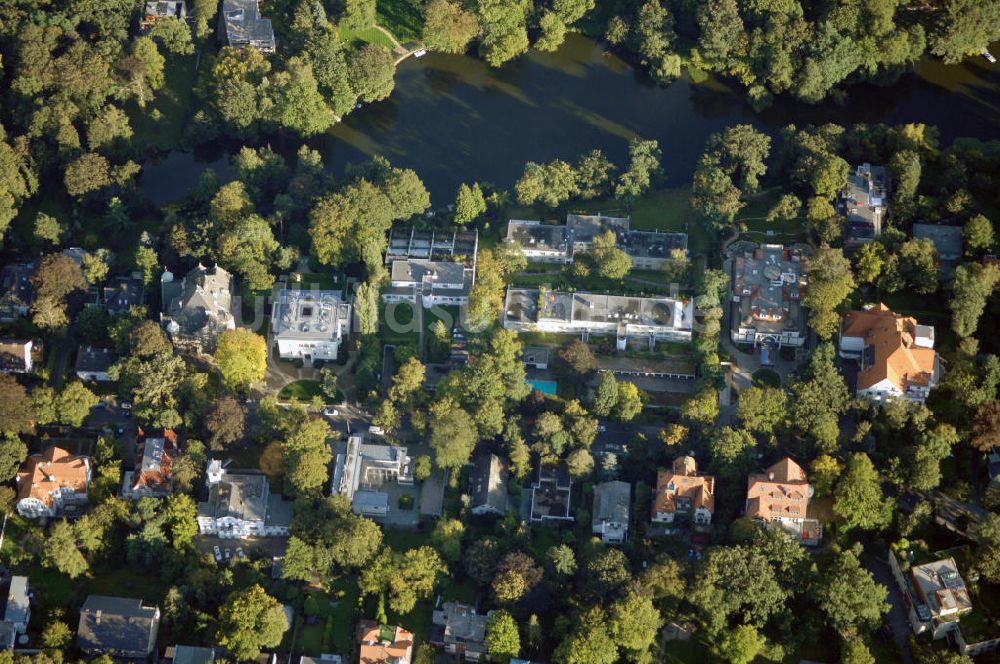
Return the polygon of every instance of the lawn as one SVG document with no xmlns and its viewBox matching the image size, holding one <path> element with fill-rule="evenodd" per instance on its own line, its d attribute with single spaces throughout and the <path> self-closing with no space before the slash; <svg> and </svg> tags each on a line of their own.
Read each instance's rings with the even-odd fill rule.
<svg viewBox="0 0 1000 664">
<path fill-rule="evenodd" d="M 648 271 L 643 271 L 639 274 L 631 275 L 623 280 L 608 279 L 592 273 L 584 277 L 575 276 L 571 267 L 566 267 L 558 274 L 547 274 L 536 272 L 525 272 L 514 275 L 511 279 L 511 285 L 524 288 L 536 288 L 544 284 L 556 290 L 572 290 L 629 295 L 648 295 L 656 293 L 669 293 L 670 286 L 660 273 L 653 273 L 662 280 L 662 284 L 648 283 Z M 633 281 L 633 277 L 644 281 Z"/>
<path fill-rule="evenodd" d="M 136 136 L 145 143 L 140 147 L 167 151 L 182 148 L 184 140 L 184 133 L 193 110 L 194 91 L 197 75 L 195 68 L 196 54 L 186 56 L 169 55 L 164 67 L 165 85 L 157 93 L 149 108 L 143 109 L 134 104 L 130 104 L 129 117 Z M 204 58 L 200 66 L 205 67 L 208 59 Z"/>
<path fill-rule="evenodd" d="M 382 47 L 390 51 L 394 50 L 394 45 L 389 37 L 375 27 L 367 28 L 360 30 L 351 30 L 341 26 L 337 31 L 342 42 L 350 44 L 355 43 L 371 43 Z"/>
<path fill-rule="evenodd" d="M 416 344 L 419 336 L 417 327 L 413 322 L 415 312 L 412 305 L 406 301 L 397 303 L 384 303 L 380 305 L 381 336 L 383 343 L 399 345 L 406 344 Z"/>
<path fill-rule="evenodd" d="M 327 273 L 298 273 L 299 281 L 292 281 L 289 285 L 297 285 L 302 289 L 307 289 L 311 287 L 315 287 L 320 290 L 340 290 L 340 279 L 338 275 Z"/>
<path fill-rule="evenodd" d="M 322 385 L 319 381 L 306 379 L 293 382 L 283 387 L 279 393 L 279 399 L 284 400 L 310 401 L 317 396 L 321 397 L 326 402 L 330 402 L 322 390 Z"/>
<path fill-rule="evenodd" d="M 377 0 L 378 23 L 390 31 L 401 42 L 413 41 L 421 38 L 423 23 L 421 0 Z"/>
</svg>

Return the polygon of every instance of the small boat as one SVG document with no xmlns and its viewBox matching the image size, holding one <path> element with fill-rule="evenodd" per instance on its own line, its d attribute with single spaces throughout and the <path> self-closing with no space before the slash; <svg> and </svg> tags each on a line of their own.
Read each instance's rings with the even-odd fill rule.
<svg viewBox="0 0 1000 664">
<path fill-rule="evenodd" d="M 997 58 L 986 48 L 982 48 L 981 53 L 982 57 L 987 60 L 990 64 L 994 64 L 997 62 Z"/>
<path fill-rule="evenodd" d="M 426 49 L 422 49 L 415 51 L 413 54 L 414 57 L 419 58 L 425 56 L 427 53 Z"/>
</svg>

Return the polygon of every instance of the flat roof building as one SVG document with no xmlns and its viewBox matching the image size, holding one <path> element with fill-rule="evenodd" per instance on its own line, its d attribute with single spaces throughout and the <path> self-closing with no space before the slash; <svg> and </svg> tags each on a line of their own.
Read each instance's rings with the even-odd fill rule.
<svg viewBox="0 0 1000 664">
<path fill-rule="evenodd" d="M 389 264 L 398 259 L 420 259 L 436 261 L 453 261 L 470 263 L 478 250 L 478 230 L 458 231 L 422 230 L 413 227 L 393 227 L 390 232 L 384 261 Z"/>
<path fill-rule="evenodd" d="M 474 258 L 471 266 L 463 263 L 446 261 L 434 261 L 423 259 L 400 259 L 392 261 L 390 272 L 391 284 L 389 289 L 383 293 L 382 299 L 386 302 L 398 302 L 405 301 L 427 308 L 443 305 L 451 305 L 458 306 L 467 304 L 475 277 L 475 267 Z"/>
<path fill-rule="evenodd" d="M 558 225 L 548 224 L 535 220 L 512 220 L 508 222 L 506 241 L 520 246 L 525 257 L 530 262 L 547 262 L 568 264 L 573 262 L 573 246 L 570 240 L 570 234 L 566 225 Z"/>
<path fill-rule="evenodd" d="M 734 252 L 732 260 L 730 334 L 733 343 L 745 343 L 754 345 L 802 347 L 806 339 L 806 318 L 802 303 L 807 288 L 806 257 L 801 250 L 772 244 L 748 245 L 739 246 Z"/>
<path fill-rule="evenodd" d="M 630 521 L 631 483 L 620 481 L 610 481 L 597 484 L 594 488 L 594 493 L 592 519 L 592 534 L 600 537 L 604 543 L 615 544 L 624 542 L 627 537 Z"/>
<path fill-rule="evenodd" d="M 225 539 L 244 539 L 255 536 L 287 536 L 292 517 L 292 503 L 283 501 L 279 494 L 271 494 L 267 476 L 253 471 L 227 471 L 219 460 L 211 460 L 208 465 L 206 476 L 208 499 L 198 505 L 197 520 L 201 534 L 212 535 Z"/>
<path fill-rule="evenodd" d="M 87 654 L 95 655 L 106 654 L 118 658 L 145 658 L 154 652 L 159 627 L 160 611 L 157 606 L 145 606 L 140 599 L 94 595 L 89 595 L 81 608 L 76 641 L 78 647 Z"/>
<path fill-rule="evenodd" d="M 646 298 L 640 297 L 605 295 L 583 292 L 553 291 L 545 288 L 535 289 L 508 288 L 502 324 L 505 328 L 520 332 L 535 331 L 590 335 L 616 335 L 618 350 L 625 350 L 630 339 L 644 340 L 651 344 L 656 341 L 690 342 L 694 314 L 693 301 L 682 301 L 663 296 Z"/>
<path fill-rule="evenodd" d="M 562 465 L 555 467 L 542 466 L 539 470 L 538 478 L 533 484 L 532 488 L 530 510 L 530 520 L 538 522 L 549 521 L 573 521 L 570 511 L 570 505 L 572 485 L 567 469 Z"/>
<path fill-rule="evenodd" d="M 276 41 L 271 19 L 261 16 L 258 0 L 223 0 L 220 16 L 220 28 L 224 32 L 228 45 L 237 48 L 252 47 L 262 52 L 273 53 L 276 49 Z"/>
<path fill-rule="evenodd" d="M 365 443 L 362 435 L 352 435 L 348 439 L 344 448 L 336 454 L 330 493 L 342 495 L 351 501 L 355 513 L 376 517 L 385 517 L 389 510 L 388 494 L 381 490 L 384 483 L 391 482 L 407 486 L 414 485 L 413 462 L 406 447 Z"/>
<path fill-rule="evenodd" d="M 301 359 L 307 367 L 317 360 L 328 361 L 337 359 L 343 338 L 350 333 L 351 305 L 343 302 L 339 292 L 326 290 L 279 289 L 272 305 L 271 322 L 272 336 L 277 345 L 278 355 L 283 359 Z"/>
<path fill-rule="evenodd" d="M 34 354 L 35 347 L 33 341 L 26 339 L 0 339 L 0 373 L 29 373 L 33 370 L 35 361 Z"/>
<path fill-rule="evenodd" d="M 881 234 L 883 221 L 888 207 L 888 179 L 885 167 L 865 163 L 858 166 L 853 174 L 849 175 L 848 182 L 838 194 L 836 204 L 837 211 L 846 218 L 847 224 L 846 243 L 857 245 L 872 241 Z"/>
</svg>

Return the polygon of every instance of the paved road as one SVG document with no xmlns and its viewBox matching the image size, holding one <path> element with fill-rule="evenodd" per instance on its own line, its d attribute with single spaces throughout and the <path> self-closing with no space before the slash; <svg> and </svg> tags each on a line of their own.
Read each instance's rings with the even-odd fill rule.
<svg viewBox="0 0 1000 664">
<path fill-rule="evenodd" d="M 911 631 L 910 625 L 907 615 L 907 609 L 903 601 L 901 593 L 885 558 L 866 550 L 862 556 L 862 561 L 865 567 L 870 571 L 877 582 L 887 587 L 889 591 L 888 600 L 892 607 L 889 613 L 885 618 L 885 622 L 891 627 L 896 646 L 905 664 L 913 664 L 913 655 L 909 642 Z"/>
</svg>

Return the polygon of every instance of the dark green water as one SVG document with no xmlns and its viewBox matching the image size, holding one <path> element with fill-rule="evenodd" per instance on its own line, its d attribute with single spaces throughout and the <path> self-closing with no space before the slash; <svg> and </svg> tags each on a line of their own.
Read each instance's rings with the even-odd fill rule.
<svg viewBox="0 0 1000 664">
<path fill-rule="evenodd" d="M 572 34 L 555 54 L 533 52 L 497 70 L 472 57 L 432 54 L 400 64 L 395 91 L 389 99 L 355 111 L 326 135 L 310 140 L 336 174 L 347 164 L 381 153 L 397 166 L 414 168 L 430 190 L 436 206 L 450 202 L 460 182 L 481 181 L 509 188 L 520 174 L 526 161 L 546 161 L 557 157 L 571 160 L 594 147 L 601 148 L 615 163 L 625 163 L 630 137 L 657 138 L 662 148 L 669 185 L 687 183 L 708 136 L 727 126 L 746 122 L 774 135 L 787 123 L 925 123 L 939 127 L 943 145 L 960 136 L 1000 139 L 1000 65 L 991 66 L 980 58 L 971 58 L 961 65 L 947 66 L 927 59 L 916 72 L 890 87 L 859 86 L 851 88 L 847 104 L 811 106 L 780 99 L 772 108 L 757 114 L 746 102 L 742 91 L 713 80 L 698 85 L 682 79 L 667 87 L 653 85 L 645 75 L 588 38 Z M 145 191 L 156 204 L 179 198 L 207 164 L 192 155 L 174 154 L 164 163 L 145 167 Z"/>
</svg>

